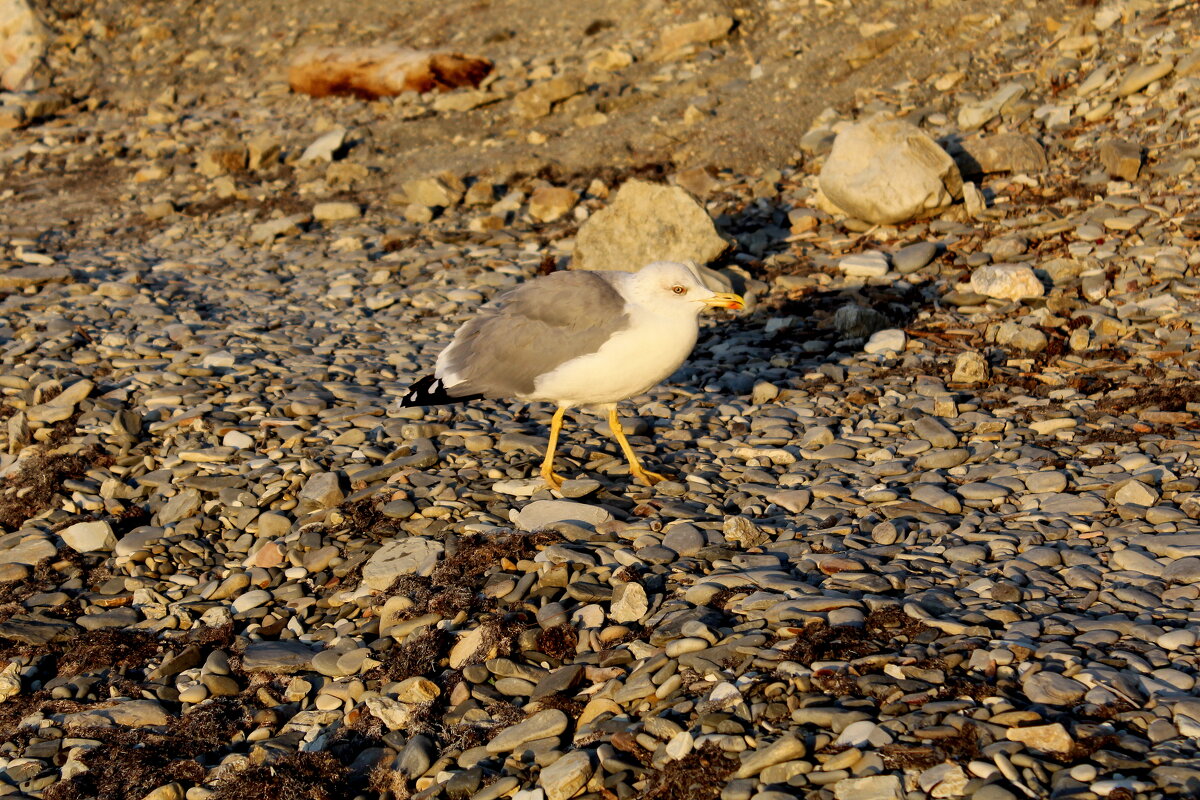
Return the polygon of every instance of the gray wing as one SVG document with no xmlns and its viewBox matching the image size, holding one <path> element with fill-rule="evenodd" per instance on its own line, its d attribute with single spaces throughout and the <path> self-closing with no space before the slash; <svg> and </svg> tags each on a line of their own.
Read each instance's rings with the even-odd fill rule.
<svg viewBox="0 0 1200 800">
<path fill-rule="evenodd" d="M 537 377 L 574 358 L 595 352 L 615 333 L 628 325 L 624 299 L 604 274 L 586 271 L 556 272 L 509 290 L 459 329 L 449 347 L 438 357 L 437 376 L 455 375 L 460 380 L 446 389 L 453 397 L 479 393 L 489 398 L 510 398 L 532 393 Z"/>
</svg>

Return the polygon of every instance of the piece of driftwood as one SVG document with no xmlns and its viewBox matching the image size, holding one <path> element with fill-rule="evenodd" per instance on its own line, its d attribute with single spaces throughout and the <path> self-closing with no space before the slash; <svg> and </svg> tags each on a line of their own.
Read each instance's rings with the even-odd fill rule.
<svg viewBox="0 0 1200 800">
<path fill-rule="evenodd" d="M 437 89 L 443 91 L 465 86 L 476 87 L 490 72 L 493 65 L 486 59 L 449 52 L 422 51 L 386 45 L 367 47 L 332 47 L 310 48 L 297 54 L 289 69 L 289 84 L 294 91 L 317 97 L 332 95 L 351 95 L 365 99 L 396 95 L 406 91 L 427 92 Z"/>
</svg>

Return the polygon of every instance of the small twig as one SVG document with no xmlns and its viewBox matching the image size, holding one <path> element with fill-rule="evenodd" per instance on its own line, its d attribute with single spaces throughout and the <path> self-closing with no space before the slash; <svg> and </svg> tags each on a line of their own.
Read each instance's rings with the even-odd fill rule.
<svg viewBox="0 0 1200 800">
<path fill-rule="evenodd" d="M 1200 0 L 1184 0 L 1171 7 L 1165 9 L 1154 18 L 1154 22 L 1158 22 L 1163 21 L 1168 18 L 1171 14 L 1181 9 L 1184 9 L 1190 6 L 1200 6 Z"/>
<path fill-rule="evenodd" d="M 1200 141 L 1200 136 L 1194 136 L 1179 140 L 1172 142 L 1168 142 L 1156 144 L 1148 145 L 1146 150 L 1156 150 L 1171 147 L 1195 143 Z"/>
<path fill-rule="evenodd" d="M 1066 37 L 1066 32 L 1057 35 L 1048 43 L 1042 48 L 1041 52 L 1045 53 Z M 1030 69 L 1031 73 L 1034 70 Z"/>
</svg>

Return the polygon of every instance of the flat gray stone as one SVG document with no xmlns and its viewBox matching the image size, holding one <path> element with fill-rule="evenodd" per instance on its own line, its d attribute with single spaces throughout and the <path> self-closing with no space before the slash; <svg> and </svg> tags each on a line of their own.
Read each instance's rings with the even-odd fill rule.
<svg viewBox="0 0 1200 800">
<path fill-rule="evenodd" d="M 611 513 L 603 508 L 586 504 L 562 500 L 539 500 L 528 504 L 517 513 L 515 522 L 521 530 L 534 531 L 562 522 L 588 527 L 592 527 L 612 519 Z"/>
<path fill-rule="evenodd" d="M 409 574 L 426 574 L 434 565 L 444 551 L 444 547 L 440 542 L 422 537 L 410 537 L 387 542 L 371 556 L 364 566 L 362 572 L 363 583 L 370 588 L 380 591 L 386 590 L 398 576 Z"/>
<path fill-rule="evenodd" d="M 806 754 L 807 749 L 803 740 L 792 734 L 785 734 L 767 746 L 753 751 L 748 751 L 743 757 L 739 768 L 734 777 L 739 778 L 747 778 L 757 775 L 769 766 L 801 758 Z"/>
<path fill-rule="evenodd" d="M 1132 571 L 1156 577 L 1163 576 L 1166 568 L 1156 560 L 1138 551 L 1131 549 L 1123 549 L 1113 553 L 1109 562 L 1115 569 Z"/>
<path fill-rule="evenodd" d="M 1072 705 L 1082 699 L 1088 688 L 1081 683 L 1057 673 L 1043 671 L 1033 675 L 1023 681 L 1023 689 L 1031 702 L 1057 706 L 1067 706 Z"/>
<path fill-rule="evenodd" d="M 502 731 L 489 741 L 486 746 L 488 752 L 492 754 L 508 753 L 518 749 L 521 745 L 534 740 L 558 736 L 566 730 L 569 720 L 565 713 L 557 709 L 547 709 L 536 713 L 532 716 Z"/>
<path fill-rule="evenodd" d="M 1167 75 L 1174 69 L 1175 64 L 1173 60 L 1168 59 L 1155 63 L 1138 65 L 1130 69 L 1122 80 L 1117 91 L 1120 96 L 1124 97 L 1139 91 L 1155 81 Z"/>
<path fill-rule="evenodd" d="M 113 554 L 119 557 L 127 556 L 146 548 L 166 535 L 166 531 L 161 527 L 143 526 L 128 533 L 115 543 Z"/>
<path fill-rule="evenodd" d="M 0 289 L 21 289 L 51 282 L 63 282 L 69 280 L 71 276 L 70 270 L 64 267 L 54 266 L 26 266 L 0 270 Z"/>
<path fill-rule="evenodd" d="M 855 303 L 851 303 L 840 307 L 835 313 L 833 319 L 833 325 L 843 336 L 851 338 L 865 338 L 877 331 L 889 328 L 893 323 L 888 317 L 875 309 Z M 883 265 L 886 274 L 886 260 Z"/>
<path fill-rule="evenodd" d="M 1028 474 L 1021 476 L 1030 492 L 1039 493 L 1056 493 L 1064 491 L 1069 483 L 1067 477 L 1062 471 L 1045 471 Z"/>
<path fill-rule="evenodd" d="M 113 726 L 132 727 L 165 726 L 173 719 L 157 700 L 134 699 L 119 701 L 108 707 L 54 716 L 55 720 L 68 727 L 109 727 Z"/>
<path fill-rule="evenodd" d="M 1040 509 L 1045 512 L 1066 514 L 1073 516 L 1089 516 L 1099 514 L 1105 511 L 1107 506 L 1103 500 L 1093 495 L 1077 495 L 1064 493 L 1050 494 L 1040 500 Z"/>
<path fill-rule="evenodd" d="M 30 422 L 51 423 L 58 422 L 66 419 L 74 413 L 75 406 L 90 394 L 96 385 L 91 381 L 84 378 L 67 387 L 58 395 L 51 400 L 28 410 L 27 415 Z"/>
<path fill-rule="evenodd" d="M 970 451 L 964 448 L 954 448 L 942 450 L 934 450 L 921 454 L 915 462 L 917 467 L 924 470 L 947 469 L 957 466 L 965 462 L 970 456 Z"/>
<path fill-rule="evenodd" d="M 202 503 L 200 492 L 195 489 L 184 489 L 170 499 L 159 511 L 157 520 L 159 525 L 169 525 L 195 515 Z"/>
<path fill-rule="evenodd" d="M 237 596 L 231 605 L 231 608 L 234 614 L 241 613 L 268 604 L 273 600 L 273 596 L 270 592 L 260 589 L 254 589 Z"/>
<path fill-rule="evenodd" d="M 961 501 L 941 487 L 930 483 L 915 484 L 911 492 L 911 498 L 951 514 L 961 513 L 962 509 Z"/>
<path fill-rule="evenodd" d="M 268 672 L 285 674 L 310 670 L 315 651 L 303 643 L 292 640 L 280 641 L 252 641 L 246 648 L 242 656 L 242 668 L 248 672 Z"/>
<path fill-rule="evenodd" d="M 958 436 L 934 417 L 924 416 L 918 418 L 913 425 L 914 431 L 919 437 L 926 440 L 935 448 L 954 448 L 958 443 Z"/>
<path fill-rule="evenodd" d="M 75 625 L 67 621 L 35 614 L 16 615 L 0 625 L 0 639 L 8 639 L 26 644 L 40 646 L 52 642 L 68 639 L 79 631 Z"/>
<path fill-rule="evenodd" d="M 891 256 L 893 268 L 902 274 L 908 274 L 916 271 L 928 265 L 937 255 L 939 248 L 935 242 L 918 242 L 902 248 Z"/>
<path fill-rule="evenodd" d="M 127 628 L 137 623 L 141 616 L 134 608 L 118 608 L 95 614 L 87 614 L 79 616 L 75 620 L 76 624 L 87 630 L 93 630 Z"/>
<path fill-rule="evenodd" d="M 1008 133 L 979 137 L 972 137 L 949 149 L 964 175 L 990 174 L 1004 172 L 1036 174 L 1046 170 L 1048 163 L 1045 150 L 1035 138 L 1027 135 Z"/>
<path fill-rule="evenodd" d="M 1200 556 L 1200 534 L 1190 533 L 1182 534 L 1165 534 L 1141 535 L 1134 537 L 1130 540 L 1131 544 L 1142 548 L 1158 556 L 1164 556 L 1174 559 Z"/>
<path fill-rule="evenodd" d="M 0 551 L 0 558 L 9 563 L 23 564 L 32 566 L 46 558 L 52 557 L 57 553 L 57 549 L 50 539 L 41 535 L 33 534 L 19 539 L 6 549 Z"/>
<path fill-rule="evenodd" d="M 998 484 L 986 481 L 979 481 L 965 484 L 958 487 L 957 491 L 959 495 L 968 500 L 992 500 L 1004 497 L 1011 493 L 1008 488 Z"/>
<path fill-rule="evenodd" d="M 1163 569 L 1161 576 L 1165 580 L 1177 583 L 1188 584 L 1200 581 L 1200 557 L 1186 557 L 1174 560 Z"/>
</svg>

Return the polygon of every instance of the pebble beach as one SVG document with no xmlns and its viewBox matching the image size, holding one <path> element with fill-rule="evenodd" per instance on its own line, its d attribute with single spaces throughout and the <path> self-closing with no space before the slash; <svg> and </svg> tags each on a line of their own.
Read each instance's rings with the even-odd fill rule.
<svg viewBox="0 0 1200 800">
<path fill-rule="evenodd" d="M 978 47 L 951 54 L 919 80 L 895 73 L 808 115 L 788 154 L 757 166 L 721 161 L 719 146 L 683 160 L 569 166 L 566 151 L 653 101 L 663 123 L 628 123 L 679 142 L 714 118 L 733 80 L 784 87 L 799 53 L 751 36 L 831 23 L 825 3 L 776 2 L 715 25 L 719 9 L 688 3 L 668 27 L 603 25 L 581 49 L 500 55 L 481 86 L 371 100 L 290 93 L 280 71 L 211 91 L 154 84 L 109 92 L 88 67 L 118 56 L 223 72 L 219 35 L 186 55 L 179 28 L 109 6 L 56 20 L 50 86 L 0 95 L 0 389 L 0 799 L 627 800 L 1167 799 L 1200 796 L 1200 349 L 1200 16 L 1194 3 L 1129 1 L 954 10 Z M 654 216 L 680 220 L 671 236 L 702 249 L 715 241 L 714 275 L 747 298 L 746 311 L 706 315 L 695 352 L 669 381 L 622 404 L 622 423 L 646 465 L 669 478 L 650 489 L 634 483 L 601 415 L 573 410 L 559 444 L 560 492 L 538 477 L 551 408 L 489 401 L 421 410 L 393 404 L 480 306 L 523 280 L 663 242 L 634 222 Z M 880 115 L 912 127 L 946 161 L 921 214 L 882 224 L 847 213 L 833 170 L 886 146 Z M 929 46 L 896 14 L 890 28 L 859 19 L 835 63 L 840 70 Z M 406 125 L 447 125 L 468 155 L 399 150 L 385 132 Z M 862 214 L 890 213 L 867 191 Z"/>
</svg>

